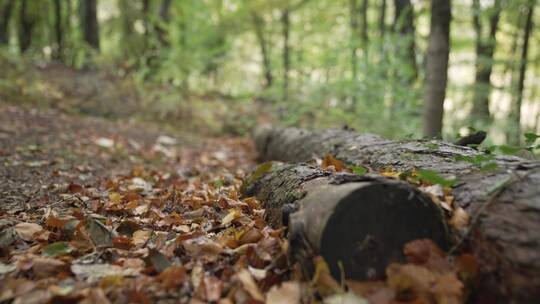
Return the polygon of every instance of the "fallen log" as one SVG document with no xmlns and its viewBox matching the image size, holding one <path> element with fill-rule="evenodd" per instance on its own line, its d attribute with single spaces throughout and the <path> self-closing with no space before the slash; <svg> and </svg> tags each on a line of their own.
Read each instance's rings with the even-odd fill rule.
<svg viewBox="0 0 540 304">
<path fill-rule="evenodd" d="M 313 273 L 311 259 L 314 251 L 322 255 L 327 263 L 334 277 L 339 278 L 344 274 L 346 278 L 363 280 L 383 278 L 388 263 L 404 261 L 403 248 L 405 244 L 413 240 L 427 238 L 432 240 L 443 248 L 448 248 L 449 244 L 448 232 L 443 212 L 429 197 L 404 182 L 393 179 L 376 176 L 361 176 L 353 174 L 324 171 L 319 168 L 308 164 L 290 165 L 280 165 L 267 163 L 261 166 L 264 170 L 251 180 L 244 191 L 245 195 L 258 197 L 265 205 L 269 222 L 274 226 L 288 225 L 289 229 L 290 251 L 293 259 L 301 263 L 306 273 Z"/>
<path fill-rule="evenodd" d="M 432 170 L 444 177 L 459 181 L 451 188 L 456 204 L 472 216 L 467 232 L 456 237 L 458 249 L 465 250 L 474 254 L 479 264 L 480 272 L 480 285 L 477 290 L 482 295 L 490 294 L 494 297 L 486 302 L 506 302 L 511 301 L 523 303 L 540 300 L 540 163 L 513 156 L 494 156 L 468 148 L 434 140 L 407 140 L 393 141 L 369 134 L 359 134 L 345 130 L 330 130 L 315 132 L 299 129 L 275 129 L 264 127 L 257 130 L 255 134 L 256 149 L 261 160 L 275 160 L 291 162 L 302 162 L 329 154 L 349 165 L 367 167 L 373 170 L 392 170 L 398 172 L 416 169 Z"/>
</svg>

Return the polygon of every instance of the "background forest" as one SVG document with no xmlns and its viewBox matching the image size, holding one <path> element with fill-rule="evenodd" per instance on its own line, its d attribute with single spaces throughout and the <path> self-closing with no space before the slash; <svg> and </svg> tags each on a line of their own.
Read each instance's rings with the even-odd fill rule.
<svg viewBox="0 0 540 304">
<path fill-rule="evenodd" d="M 79 112 L 97 112 L 114 117 L 133 112 L 142 119 L 157 119 L 177 127 L 202 128 L 212 133 L 222 132 L 243 134 L 259 123 L 268 122 L 317 128 L 349 126 L 361 132 L 374 132 L 388 137 L 423 136 L 442 136 L 450 140 L 472 128 L 486 130 L 492 143 L 517 145 L 525 132 L 539 133 L 540 127 L 540 94 L 539 90 L 540 32 L 536 25 L 540 13 L 533 0 L 261 0 L 0 0 L 0 99 L 11 100 L 10 96 L 38 96 L 39 101 Z M 91 87 L 76 108 L 66 91 L 56 92 L 64 77 L 73 91 Z M 74 81 L 73 71 L 86 76 Z"/>
</svg>

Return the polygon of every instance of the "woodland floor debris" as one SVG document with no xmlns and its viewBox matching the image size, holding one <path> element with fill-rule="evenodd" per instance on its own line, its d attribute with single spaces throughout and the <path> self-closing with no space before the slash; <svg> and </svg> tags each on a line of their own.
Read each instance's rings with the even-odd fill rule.
<svg viewBox="0 0 540 304">
<path fill-rule="evenodd" d="M 54 111 L 2 106 L 0 110 L 0 179 L 0 209 L 0 301 L 19 303 L 207 303 L 296 303 L 300 302 L 357 303 L 368 301 L 374 303 L 460 303 L 464 300 L 477 272 L 476 262 L 470 255 L 462 255 L 452 264 L 443 252 L 429 240 L 417 240 L 404 247 L 407 264 L 391 264 L 386 268 L 387 281 L 367 282 L 337 281 L 331 276 L 327 264 L 319 257 L 314 257 L 315 272 L 312 278 L 302 278 L 298 265 L 288 263 L 286 229 L 269 227 L 261 202 L 253 198 L 239 198 L 242 181 L 255 165 L 251 144 L 243 139 L 210 139 L 193 141 L 161 132 L 156 128 L 134 124 L 112 123 L 104 120 L 64 115 Z"/>
</svg>

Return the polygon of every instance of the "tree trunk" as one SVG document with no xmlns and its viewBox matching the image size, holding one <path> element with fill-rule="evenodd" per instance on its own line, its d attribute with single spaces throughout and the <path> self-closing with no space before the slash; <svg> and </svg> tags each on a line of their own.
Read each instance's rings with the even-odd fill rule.
<svg viewBox="0 0 540 304">
<path fill-rule="evenodd" d="M 34 25 L 34 21 L 29 17 L 28 12 L 28 4 L 27 0 L 21 0 L 20 7 L 20 14 L 19 18 L 20 22 L 19 31 L 19 49 L 21 53 L 25 53 L 31 45 L 32 37 L 32 32 Z"/>
<path fill-rule="evenodd" d="M 379 21 L 379 28 L 380 36 L 382 39 L 385 35 L 386 29 L 386 22 L 385 24 L 386 16 L 386 0 L 381 0 L 380 12 Z"/>
<path fill-rule="evenodd" d="M 255 32 L 261 53 L 262 60 L 265 80 L 264 87 L 267 88 L 271 87 L 273 83 L 273 79 L 268 49 L 268 44 L 265 37 L 264 30 L 264 20 L 256 13 L 252 11 L 251 17 L 252 15 L 252 19 L 254 26 Z"/>
<path fill-rule="evenodd" d="M 493 57 L 496 45 L 496 35 L 500 14 L 500 0 L 496 0 L 490 9 L 489 24 L 489 37 L 483 37 L 483 30 L 481 20 L 480 0 L 473 0 L 473 22 L 476 34 L 476 60 L 475 67 L 476 71 L 472 113 L 471 117 L 473 122 L 479 122 L 479 127 L 483 127 L 490 121 L 489 104 L 490 91 L 491 87 L 490 80 L 493 64 Z"/>
<path fill-rule="evenodd" d="M 434 171 L 447 179 L 456 178 L 457 182 L 452 189 L 454 200 L 454 208 L 462 207 L 470 215 L 472 219 L 464 235 L 455 231 L 453 235 L 458 237 L 457 248 L 463 248 L 475 255 L 480 268 L 478 294 L 494 295 L 494 300 L 489 303 L 504 303 L 511 299 L 516 303 L 528 303 L 540 297 L 540 163 L 526 160 L 511 156 L 499 156 L 487 155 L 470 148 L 457 146 L 434 140 L 414 140 L 392 141 L 370 134 L 359 135 L 353 132 L 341 130 L 329 130 L 317 133 L 298 129 L 275 129 L 261 128 L 255 133 L 256 149 L 261 160 L 276 160 L 292 162 L 301 162 L 310 160 L 314 156 L 321 157 L 327 154 L 333 155 L 347 165 L 368 167 L 374 170 L 391 170 L 398 172 L 421 169 Z M 495 169 L 489 170 L 483 169 L 474 161 L 483 158 L 488 162 L 496 164 Z"/>
<path fill-rule="evenodd" d="M 362 48 L 363 46 L 365 60 L 368 61 L 369 47 L 369 42 L 368 29 L 369 25 L 368 20 L 368 0 L 363 0 L 362 4 L 360 8 L 361 20 L 362 23 L 360 36 L 362 43 Z"/>
<path fill-rule="evenodd" d="M 7 45 L 9 42 L 9 33 L 8 28 L 9 22 L 13 7 L 14 1 L 15 0 L 7 0 L 3 5 L 0 14 L 1 14 L 0 25 L 0 45 Z"/>
<path fill-rule="evenodd" d="M 289 43 L 290 29 L 290 12 L 289 7 L 283 10 L 281 17 L 282 28 L 283 42 L 283 55 L 282 53 L 283 59 L 283 99 L 285 102 L 288 98 L 289 88 L 289 81 L 290 59 L 290 47 Z"/>
<path fill-rule="evenodd" d="M 351 38 L 350 42 L 351 46 L 351 62 L 352 82 L 354 83 L 357 79 L 357 45 L 358 25 L 357 0 L 350 0 L 350 24 Z M 353 98 L 356 96 L 353 94 Z"/>
<path fill-rule="evenodd" d="M 394 26 L 394 31 L 400 34 L 401 37 L 400 42 L 404 44 L 403 48 L 406 52 L 406 60 L 407 60 L 411 70 L 411 76 L 407 78 L 407 83 L 412 83 L 416 79 L 417 75 L 416 55 L 415 48 L 415 37 L 414 14 L 414 10 L 410 0 L 394 0 L 395 7 Z"/>
<path fill-rule="evenodd" d="M 54 55 L 55 59 L 57 59 L 62 61 L 64 57 L 63 55 L 64 51 L 64 37 L 63 33 L 62 14 L 62 5 L 61 0 L 54 0 L 53 4 L 54 4 L 55 25 L 55 29 L 56 47 Z"/>
<path fill-rule="evenodd" d="M 172 0 L 163 0 L 161 3 L 159 10 L 159 15 L 161 19 L 162 20 L 166 23 L 168 23 L 170 19 L 170 15 L 169 13 Z"/>
<path fill-rule="evenodd" d="M 386 266 L 390 263 L 404 260 L 403 247 L 406 243 L 416 239 L 430 238 L 443 248 L 448 248 L 449 243 L 448 232 L 442 210 L 426 196 L 405 183 L 387 178 L 362 176 L 344 173 L 332 173 L 307 164 L 295 165 L 283 165 L 266 163 L 259 168 L 268 169 L 263 175 L 258 168 L 259 174 L 254 175 L 244 192 L 247 196 L 256 196 L 264 205 L 269 222 L 276 228 L 286 224 L 289 228 L 290 254 L 293 260 L 299 261 L 308 276 L 313 273 L 312 260 L 313 252 L 322 255 L 329 266 L 333 276 L 339 280 L 343 271 L 346 278 L 359 280 L 383 278 Z"/>
<path fill-rule="evenodd" d="M 526 74 L 528 55 L 529 41 L 533 26 L 532 18 L 534 15 L 535 0 L 530 0 L 527 5 L 525 27 L 523 33 L 523 41 L 520 60 L 516 95 L 513 104 L 511 116 L 512 116 L 513 125 L 510 132 L 513 135 L 508 138 L 510 143 L 516 145 L 520 144 L 521 132 L 521 108 Z"/>
<path fill-rule="evenodd" d="M 447 73 L 449 56 L 450 38 L 451 5 L 449 0 L 431 0 L 431 20 L 428 50 L 426 56 L 426 77 L 424 101 L 423 114 L 423 134 L 429 137 L 433 137 L 441 134 L 442 128 L 444 108 L 444 104 L 447 82 Z"/>
<path fill-rule="evenodd" d="M 92 47 L 97 50 L 100 49 L 99 28 L 97 17 L 97 0 L 81 0 L 81 15 L 82 29 L 84 41 L 88 43 Z"/>
</svg>

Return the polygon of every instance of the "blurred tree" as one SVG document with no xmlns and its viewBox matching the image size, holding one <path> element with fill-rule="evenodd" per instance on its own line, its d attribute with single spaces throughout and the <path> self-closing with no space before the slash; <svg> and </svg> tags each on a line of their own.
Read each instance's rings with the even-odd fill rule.
<svg viewBox="0 0 540 304">
<path fill-rule="evenodd" d="M 431 0 L 431 12 L 430 29 L 428 50 L 426 56 L 426 72 L 425 89 L 423 113 L 423 135 L 429 137 L 440 136 L 442 131 L 444 104 L 447 82 L 448 65 L 450 45 L 451 0 Z"/>
<path fill-rule="evenodd" d="M 1 16 L 0 23 L 0 45 L 4 45 L 8 44 L 9 40 L 9 31 L 8 27 L 10 18 L 13 8 L 14 4 L 14 0 L 4 0 L 4 1 L 0 3 L 2 4 L 0 10 L 1 8 L 0 15 Z"/>
<path fill-rule="evenodd" d="M 351 42 L 350 40 L 351 48 L 351 62 L 352 82 L 354 83 L 357 79 L 357 48 L 358 48 L 357 44 L 358 38 L 357 39 L 358 31 L 358 13 L 357 0 L 350 0 L 350 20 Z M 353 93 L 353 104 L 356 100 L 356 94 Z"/>
<path fill-rule="evenodd" d="M 265 26 L 263 18 L 259 14 L 253 10 L 250 14 L 251 14 L 252 21 L 254 26 L 256 37 L 258 42 L 262 60 L 264 73 L 265 82 L 264 83 L 264 87 L 267 88 L 271 87 L 273 83 L 273 79 L 272 70 L 270 62 L 270 56 L 268 48 L 268 44 L 265 33 Z"/>
<path fill-rule="evenodd" d="M 481 128 L 485 127 L 489 121 L 490 117 L 489 108 L 489 101 L 491 85 L 490 82 L 493 66 L 493 58 L 496 45 L 496 35 L 500 17 L 501 5 L 501 0 L 495 0 L 492 6 L 485 10 L 488 16 L 489 22 L 489 31 L 486 38 L 482 23 L 482 16 L 484 12 L 480 5 L 480 0 L 473 0 L 472 6 L 473 18 L 473 25 L 476 33 L 475 48 L 476 53 L 475 72 L 475 85 L 473 99 L 473 106 L 471 115 L 472 125 L 476 125 Z"/>
<path fill-rule="evenodd" d="M 409 83 L 412 83 L 417 76 L 415 41 L 414 10 L 410 0 L 394 0 L 395 12 L 393 30 L 400 35 L 400 43 L 403 43 L 402 47 L 406 52 L 406 56 L 411 76 L 406 78 Z"/>
<path fill-rule="evenodd" d="M 55 27 L 55 32 L 56 44 L 55 49 L 53 54 L 54 58 L 62 61 L 64 57 L 64 35 L 63 31 L 64 25 L 63 27 L 62 8 L 62 4 L 61 0 L 54 0 L 53 3 L 54 7 Z"/>
<path fill-rule="evenodd" d="M 21 53 L 25 53 L 31 45 L 32 39 L 32 32 L 36 21 L 30 14 L 28 8 L 28 4 L 27 0 L 21 0 L 19 10 L 19 49 Z"/>
<path fill-rule="evenodd" d="M 386 0 L 381 0 L 380 10 L 379 14 L 379 29 L 381 39 L 383 37 L 384 37 L 386 30 L 386 13 L 387 5 Z"/>
<path fill-rule="evenodd" d="M 523 101 L 523 96 L 528 59 L 529 43 L 530 38 L 533 27 L 533 20 L 535 4 L 536 0 L 528 0 L 525 6 L 526 15 L 525 23 L 523 31 L 521 51 L 519 65 L 517 84 L 517 90 L 512 103 L 512 111 L 511 113 L 512 125 L 508 130 L 508 142 L 515 145 L 520 144 L 521 134 L 521 109 Z"/>
<path fill-rule="evenodd" d="M 368 30 L 369 26 L 368 19 L 368 0 L 363 0 L 362 5 L 360 9 L 361 19 L 362 24 L 361 27 L 361 37 L 362 45 L 364 52 L 364 56 L 366 61 L 368 60 L 369 42 Z"/>
<path fill-rule="evenodd" d="M 81 26 L 83 34 L 84 41 L 88 43 L 92 47 L 98 51 L 100 49 L 99 28 L 97 17 L 97 0 L 81 0 L 80 4 L 81 22 Z"/>
</svg>

